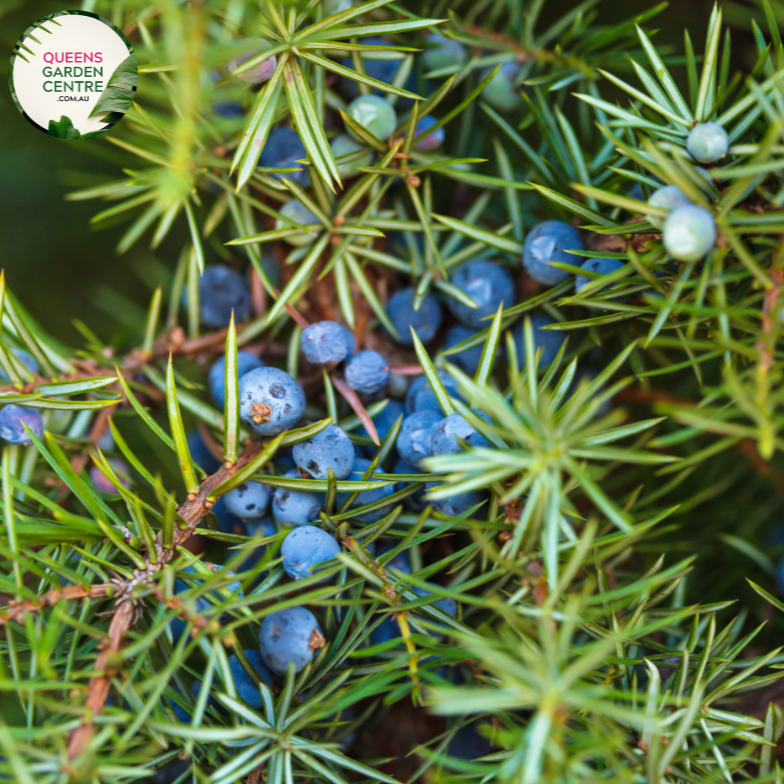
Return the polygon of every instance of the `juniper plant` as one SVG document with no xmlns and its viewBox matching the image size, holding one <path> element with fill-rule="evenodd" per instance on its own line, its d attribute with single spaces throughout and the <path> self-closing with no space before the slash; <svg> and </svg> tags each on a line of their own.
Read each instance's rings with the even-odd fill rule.
<svg viewBox="0 0 784 784">
<path fill-rule="evenodd" d="M 781 289 L 784 282 L 784 65 L 779 6 L 732 7 L 732 21 L 752 28 L 757 63 L 738 73 L 720 8 L 713 9 L 701 54 L 686 33 L 682 54 L 658 45 L 648 22 L 677 24 L 660 5 L 608 26 L 597 23 L 594 0 L 548 20 L 541 0 L 222 1 L 86 0 L 85 9 L 107 16 L 132 39 L 141 66 L 137 101 L 112 133 L 92 142 L 119 155 L 125 176 L 69 196 L 108 202 L 93 223 L 129 222 L 116 251 L 185 238 L 168 283 L 152 291 L 146 317 L 107 346 L 85 328 L 87 345 L 71 349 L 46 333 L 0 279 L 2 403 L 42 414 L 42 433 L 14 419 L 21 438 L 7 438 L 0 465 L 2 590 L 0 776 L 21 782 L 241 782 L 348 781 L 650 782 L 781 781 L 776 755 L 784 714 L 773 699 L 784 657 L 761 618 L 780 630 L 774 559 L 780 556 L 782 413 Z M 387 306 L 401 289 L 414 309 L 465 313 L 487 305 L 452 281 L 462 264 L 508 272 L 516 297 L 443 346 L 451 316 L 400 333 L 411 317 Z M 293 580 L 281 544 L 292 529 L 267 517 L 235 518 L 222 496 L 251 481 L 272 491 L 271 513 L 298 504 L 286 522 L 313 525 L 323 551 L 295 553 L 307 565 Z M 523 270 L 527 233 L 547 220 L 569 223 L 580 244 L 548 261 L 560 282 L 548 287 Z M 239 272 L 238 299 L 226 328 L 204 325 L 200 276 L 218 262 Z M 325 444 L 328 427 L 356 454 L 351 472 L 310 471 L 297 444 Z M 380 139 L 347 111 L 357 94 L 381 96 L 397 125 Z M 270 132 L 295 130 L 306 153 L 282 166 L 258 165 Z M 303 330 L 327 322 L 357 349 L 300 355 Z M 239 354 L 270 377 L 260 403 L 247 382 L 241 407 Z M 417 464 L 398 460 L 404 420 L 416 398 Z M 373 354 L 379 361 L 373 384 L 357 383 L 346 363 Z M 700 208 L 716 241 L 700 237 L 677 210 Z M 451 361 L 471 348 L 480 350 L 471 376 Z M 453 440 L 434 450 L 426 427 Z M 700 253 L 678 254 L 684 235 Z M 441 130 L 443 144 L 419 144 Z M 357 144 L 330 144 L 347 133 Z"/>
</svg>

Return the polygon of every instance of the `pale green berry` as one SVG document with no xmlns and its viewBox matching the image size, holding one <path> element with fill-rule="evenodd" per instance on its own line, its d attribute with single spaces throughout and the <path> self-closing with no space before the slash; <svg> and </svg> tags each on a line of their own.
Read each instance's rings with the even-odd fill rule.
<svg viewBox="0 0 784 784">
<path fill-rule="evenodd" d="M 702 123 L 694 127 L 689 134 L 686 145 L 689 153 L 694 159 L 702 163 L 712 163 L 725 157 L 729 148 L 729 141 L 727 133 L 718 123 Z"/>
<path fill-rule="evenodd" d="M 689 200 L 677 186 L 673 185 L 669 185 L 661 188 L 654 192 L 648 200 L 649 205 L 666 209 L 671 211 L 676 208 L 690 204 Z M 666 218 L 654 216 L 648 216 L 649 223 L 660 229 L 663 228 Z"/>
<path fill-rule="evenodd" d="M 367 95 L 356 98 L 348 107 L 347 114 L 366 130 L 377 138 L 383 140 L 391 136 L 397 124 L 397 118 L 393 107 L 384 99 L 375 95 Z M 348 133 L 357 138 L 350 128 Z"/>
<path fill-rule="evenodd" d="M 697 261 L 705 257 L 715 245 L 716 239 L 716 227 L 714 218 L 708 210 L 695 205 L 685 205 L 673 210 L 665 222 L 663 233 L 663 239 L 665 247 L 671 256 L 679 261 L 692 262 Z"/>
</svg>

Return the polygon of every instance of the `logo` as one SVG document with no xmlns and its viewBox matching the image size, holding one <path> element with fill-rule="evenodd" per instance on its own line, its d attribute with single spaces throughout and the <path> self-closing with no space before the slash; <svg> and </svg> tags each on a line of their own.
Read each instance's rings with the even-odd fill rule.
<svg viewBox="0 0 784 784">
<path fill-rule="evenodd" d="M 109 21 L 93 13 L 82 11 L 60 11 L 33 23 L 21 36 L 12 53 L 9 69 L 9 80 L 12 97 L 21 114 L 38 129 L 56 138 L 75 139 L 92 137 L 105 132 L 120 120 L 133 102 L 138 81 L 137 62 L 132 46 L 124 34 Z"/>
</svg>

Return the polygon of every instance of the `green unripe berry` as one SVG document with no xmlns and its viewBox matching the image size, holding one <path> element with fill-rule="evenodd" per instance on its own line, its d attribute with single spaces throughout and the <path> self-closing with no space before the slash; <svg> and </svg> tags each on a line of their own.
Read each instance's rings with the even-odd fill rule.
<svg viewBox="0 0 784 784">
<path fill-rule="evenodd" d="M 380 140 L 387 139 L 394 131 L 397 124 L 396 114 L 392 106 L 381 97 L 374 95 L 367 95 L 356 98 L 348 107 L 347 114 L 366 130 Z M 352 137 L 357 138 L 349 128 L 349 133 Z"/>
</svg>

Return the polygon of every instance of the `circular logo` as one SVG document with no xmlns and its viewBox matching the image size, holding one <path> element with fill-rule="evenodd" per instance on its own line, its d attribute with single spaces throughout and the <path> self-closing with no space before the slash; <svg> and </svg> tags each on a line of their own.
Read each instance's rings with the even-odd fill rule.
<svg viewBox="0 0 784 784">
<path fill-rule="evenodd" d="M 12 53 L 9 69 L 9 79 L 12 96 L 17 107 L 26 119 L 39 129 L 57 138 L 72 139 L 87 138 L 103 133 L 119 121 L 133 102 L 138 81 L 137 62 L 132 46 L 124 34 L 109 21 L 93 13 L 82 11 L 60 11 L 33 23 L 21 36 Z"/>
</svg>

